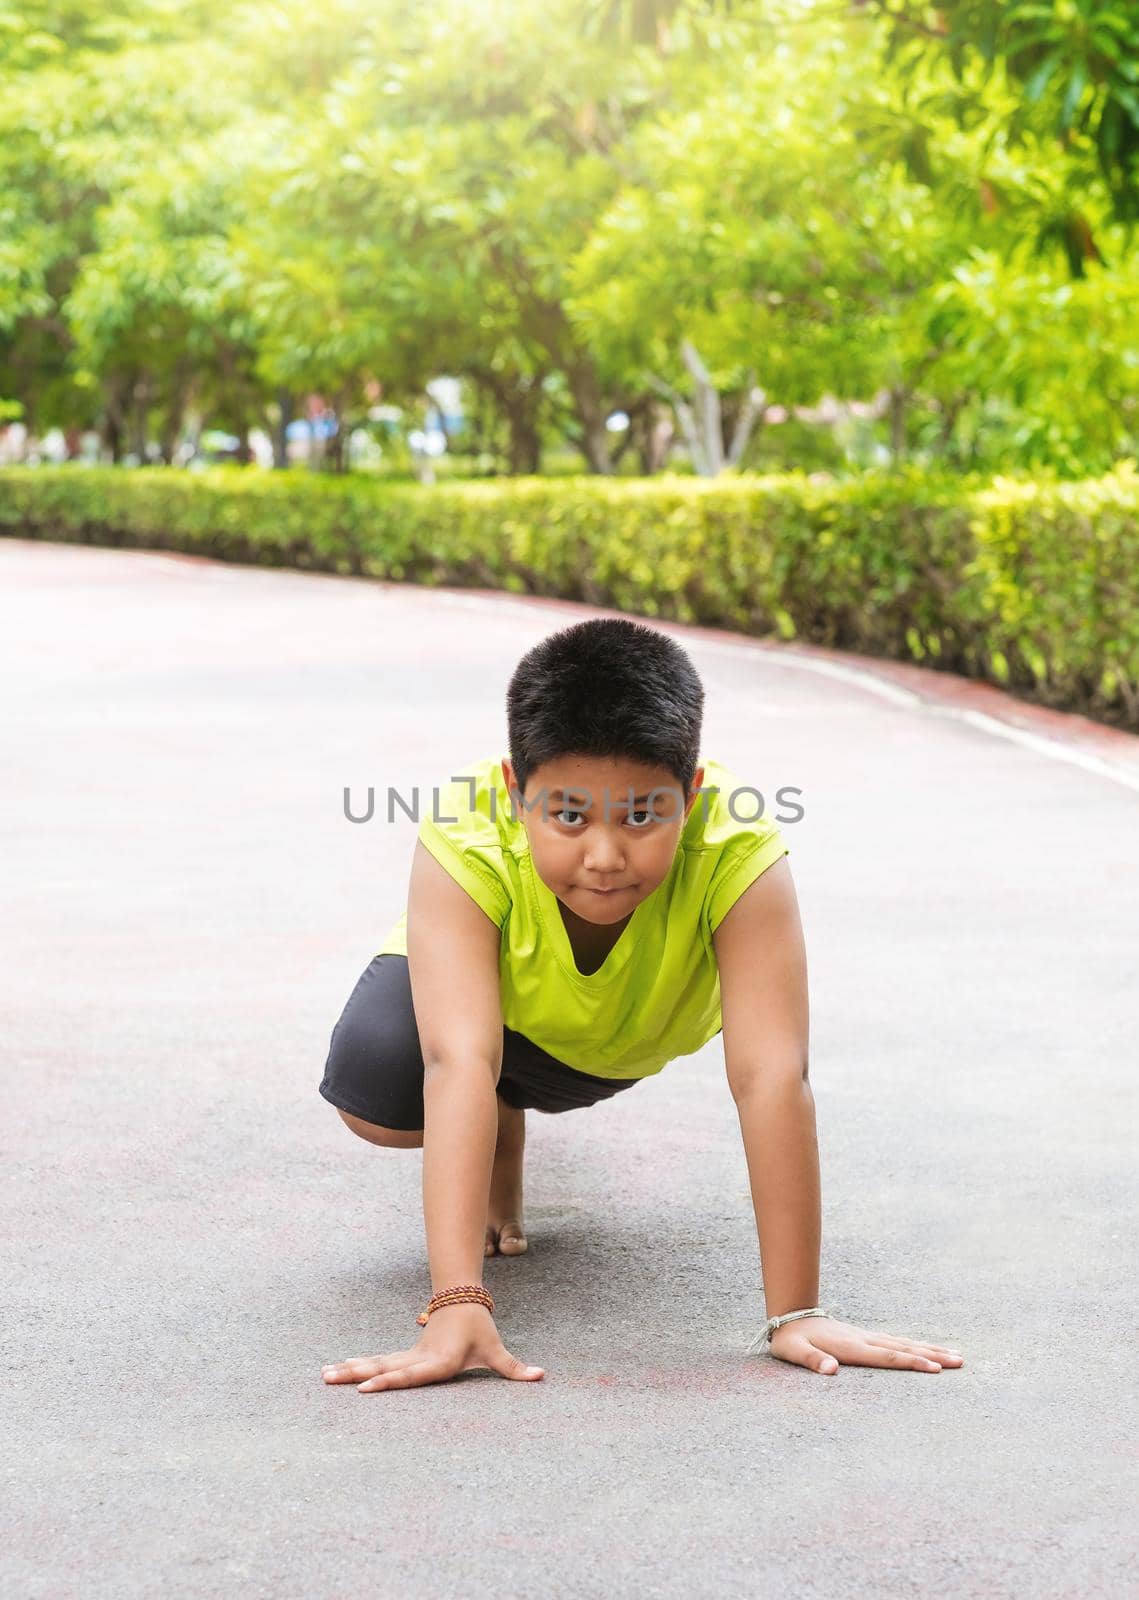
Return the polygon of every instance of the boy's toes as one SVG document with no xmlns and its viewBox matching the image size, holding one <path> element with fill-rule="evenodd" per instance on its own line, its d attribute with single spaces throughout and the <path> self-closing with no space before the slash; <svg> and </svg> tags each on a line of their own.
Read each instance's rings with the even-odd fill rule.
<svg viewBox="0 0 1139 1600">
<path fill-rule="evenodd" d="M 524 1253 L 528 1248 L 528 1243 L 521 1223 L 513 1221 L 503 1223 L 499 1232 L 498 1245 L 500 1253 L 507 1255 L 516 1255 Z"/>
<path fill-rule="evenodd" d="M 491 1256 L 497 1253 L 505 1255 L 519 1255 L 526 1252 L 528 1245 L 522 1224 L 512 1220 L 499 1225 L 487 1224 L 484 1247 L 484 1256 Z"/>
</svg>

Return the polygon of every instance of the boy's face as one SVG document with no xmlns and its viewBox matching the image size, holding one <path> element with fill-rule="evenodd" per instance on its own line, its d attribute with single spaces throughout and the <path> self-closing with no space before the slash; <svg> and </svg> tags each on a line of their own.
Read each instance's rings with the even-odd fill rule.
<svg viewBox="0 0 1139 1600">
<path fill-rule="evenodd" d="M 703 781 L 704 768 L 697 768 L 689 796 L 683 796 L 678 780 L 666 769 L 623 759 L 568 755 L 534 770 L 521 799 L 510 759 L 502 759 L 503 777 L 528 835 L 533 866 L 541 879 L 569 909 L 588 922 L 604 925 L 622 921 L 667 877 L 683 827 Z"/>
</svg>

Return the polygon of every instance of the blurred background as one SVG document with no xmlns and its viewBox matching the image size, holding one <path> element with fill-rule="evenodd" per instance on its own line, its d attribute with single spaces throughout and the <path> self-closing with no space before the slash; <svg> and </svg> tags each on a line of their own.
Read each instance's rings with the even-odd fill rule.
<svg viewBox="0 0 1139 1600">
<path fill-rule="evenodd" d="M 5 461 L 232 462 L 393 474 L 623 473 L 816 467 L 837 473 L 900 459 L 998 471 L 1033 464 L 1072 476 L 1101 472 L 1136 449 L 1139 404 L 1139 276 L 1130 244 L 1139 135 L 1139 10 L 1116 3 L 843 3 L 831 0 L 471 0 L 230 3 L 226 0 L 26 0 L 0 17 L 0 413 Z"/>
<path fill-rule="evenodd" d="M 9 534 L 172 545 L 216 555 L 431 582 L 484 583 L 917 660 L 1139 729 L 1139 490 L 1134 470 L 1139 429 L 1139 9 L 1115 0 L 558 0 L 252 0 L 26 0 L 0 12 L 0 465 L 0 527 Z M 350 485 L 431 487 L 491 479 L 532 484 L 527 496 L 419 507 L 351 496 Z M 590 499 L 580 484 L 633 480 L 642 499 Z M 681 477 L 738 488 L 699 501 L 674 487 Z M 155 472 L 202 480 L 196 497 L 149 483 Z M 644 553 L 618 583 L 615 540 Z M 539 497 L 533 482 L 567 482 L 565 501 Z M 77 488 L 75 465 L 114 472 Z"/>
</svg>

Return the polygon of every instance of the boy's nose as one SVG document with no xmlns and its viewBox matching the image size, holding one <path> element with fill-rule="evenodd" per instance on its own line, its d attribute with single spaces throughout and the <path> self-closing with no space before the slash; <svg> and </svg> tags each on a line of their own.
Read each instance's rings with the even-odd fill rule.
<svg viewBox="0 0 1139 1600">
<path fill-rule="evenodd" d="M 625 867 L 623 855 L 618 849 L 603 849 L 595 846 L 584 859 L 583 866 L 595 887 L 608 887 L 612 881 L 619 881 Z"/>
</svg>

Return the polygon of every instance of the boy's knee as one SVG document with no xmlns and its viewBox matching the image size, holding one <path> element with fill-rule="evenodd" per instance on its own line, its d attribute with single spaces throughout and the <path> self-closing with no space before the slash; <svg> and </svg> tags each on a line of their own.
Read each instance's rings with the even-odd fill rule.
<svg viewBox="0 0 1139 1600">
<path fill-rule="evenodd" d="M 340 1117 L 352 1131 L 373 1144 L 394 1148 L 411 1148 L 422 1147 L 424 1131 L 392 1129 L 372 1123 L 336 1107 Z"/>
</svg>

